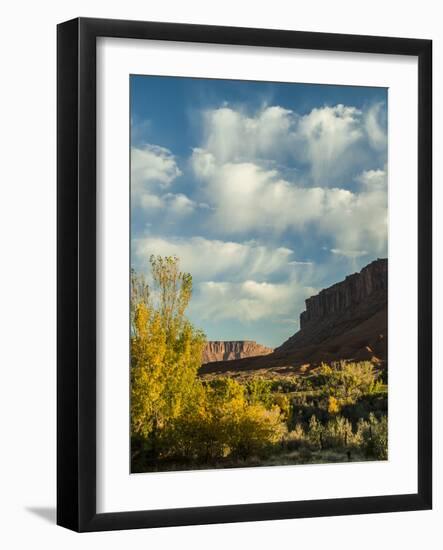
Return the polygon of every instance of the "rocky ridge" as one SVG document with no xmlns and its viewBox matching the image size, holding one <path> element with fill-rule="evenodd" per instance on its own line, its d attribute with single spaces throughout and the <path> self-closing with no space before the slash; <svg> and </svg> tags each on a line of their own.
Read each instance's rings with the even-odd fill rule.
<svg viewBox="0 0 443 550">
<path fill-rule="evenodd" d="M 267 355 L 273 352 L 273 349 L 256 343 L 255 341 L 246 340 L 244 341 L 208 341 L 203 353 L 203 364 L 219 361 L 228 361 L 250 357 Z"/>
</svg>

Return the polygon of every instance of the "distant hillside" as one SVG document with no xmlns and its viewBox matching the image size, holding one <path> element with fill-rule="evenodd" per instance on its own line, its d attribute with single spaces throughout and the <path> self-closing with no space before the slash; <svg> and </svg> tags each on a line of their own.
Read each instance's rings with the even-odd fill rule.
<svg viewBox="0 0 443 550">
<path fill-rule="evenodd" d="M 369 360 L 375 363 L 385 363 L 387 359 L 387 337 L 388 333 L 387 314 L 388 259 L 379 259 L 365 266 L 360 272 L 347 276 L 344 281 L 337 283 L 306 300 L 306 310 L 300 315 L 300 330 L 270 354 L 263 357 L 247 358 L 227 362 L 221 361 L 202 366 L 200 374 L 233 373 L 240 373 L 244 371 L 269 370 L 288 373 L 296 371 L 302 367 L 306 369 L 324 362 L 338 361 L 343 359 L 360 361 Z"/>
<path fill-rule="evenodd" d="M 229 361 L 249 357 L 266 355 L 272 353 L 273 349 L 256 343 L 255 341 L 246 341 L 211 341 L 207 342 L 203 355 L 203 363 L 207 363 L 221 361 Z"/>
</svg>

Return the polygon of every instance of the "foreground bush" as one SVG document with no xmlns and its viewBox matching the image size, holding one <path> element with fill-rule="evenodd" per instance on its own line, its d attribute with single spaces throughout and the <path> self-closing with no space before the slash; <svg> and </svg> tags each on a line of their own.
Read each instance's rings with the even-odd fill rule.
<svg viewBox="0 0 443 550">
<path fill-rule="evenodd" d="M 329 396 L 334 398 L 336 406 L 341 406 L 349 404 L 354 404 L 362 395 L 371 393 L 377 390 L 381 382 L 378 382 L 379 375 L 372 364 L 367 361 L 357 363 L 342 361 L 336 364 L 330 365 L 323 364 L 314 379 L 316 384 L 322 387 L 323 391 Z"/>
<path fill-rule="evenodd" d="M 221 379 L 215 384 L 204 388 L 198 408 L 191 414 L 179 417 L 165 428 L 162 437 L 162 457 L 179 458 L 203 462 L 210 462 L 227 457 L 240 458 L 244 460 L 250 456 L 263 453 L 271 446 L 281 440 L 286 428 L 283 422 L 280 409 L 276 406 L 266 409 L 262 403 L 249 403 L 244 386 L 230 379 Z"/>
<path fill-rule="evenodd" d="M 388 456 L 388 422 L 386 416 L 382 416 L 379 421 L 371 412 L 368 421 L 360 420 L 358 426 L 358 432 L 361 439 L 361 444 L 366 456 L 381 460 L 387 460 Z"/>
<path fill-rule="evenodd" d="M 360 420 L 354 429 L 350 420 L 338 415 L 323 425 L 314 415 L 310 418 L 308 426 L 304 428 L 302 424 L 296 424 L 295 428 L 284 436 L 282 443 L 284 448 L 290 450 L 308 449 L 312 451 L 319 451 L 331 449 L 350 451 L 361 450 L 367 458 L 379 460 L 386 460 L 388 451 L 388 437 L 387 416 L 382 416 L 379 420 L 371 413 L 368 421 Z"/>
</svg>

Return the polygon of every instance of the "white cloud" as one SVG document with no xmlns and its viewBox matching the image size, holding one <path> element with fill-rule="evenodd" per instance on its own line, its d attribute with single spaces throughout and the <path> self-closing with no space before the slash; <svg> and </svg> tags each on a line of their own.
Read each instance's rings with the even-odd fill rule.
<svg viewBox="0 0 443 550">
<path fill-rule="evenodd" d="M 308 114 L 300 118 L 297 130 L 295 146 L 298 150 L 298 159 L 305 157 L 311 165 L 311 175 L 315 183 L 328 186 L 331 181 L 335 181 L 349 171 L 350 167 L 356 163 L 361 155 L 359 148 L 365 136 L 361 111 L 353 107 L 348 107 L 340 104 L 333 107 L 326 106 L 314 109 Z"/>
<path fill-rule="evenodd" d="M 165 188 L 169 188 L 172 182 L 182 174 L 173 155 L 168 149 L 154 145 L 148 144 L 141 147 L 132 147 L 131 152 L 131 199 L 134 206 L 140 206 L 146 210 L 164 210 L 166 216 L 179 217 L 189 215 L 197 208 L 207 208 L 207 204 L 197 203 L 182 193 L 164 192 Z"/>
<path fill-rule="evenodd" d="M 168 149 L 156 145 L 146 144 L 141 147 L 132 147 L 131 152 L 131 178 L 132 194 L 137 194 L 144 191 L 149 184 L 159 183 L 166 187 L 176 178 L 182 174 L 177 165 L 175 158 Z"/>
<path fill-rule="evenodd" d="M 206 200 L 211 203 L 214 209 L 213 220 L 217 227 L 228 234 L 246 233 L 252 230 L 262 232 L 280 232 L 289 227 L 301 227 L 310 220 L 315 219 L 323 201 L 326 191 L 320 188 L 303 188 L 297 187 L 280 178 L 277 171 L 264 169 L 253 163 L 229 163 L 218 165 L 212 162 L 212 155 L 200 149 L 194 151 L 193 156 L 196 173 L 205 181 Z"/>
<path fill-rule="evenodd" d="M 201 148 L 194 148 L 190 159 L 191 167 L 195 175 L 199 178 L 203 180 L 210 178 L 214 175 L 214 173 L 217 168 L 217 162 L 215 157 L 212 153 L 205 149 Z"/>
<path fill-rule="evenodd" d="M 194 290 L 189 312 L 195 319 L 209 319 L 213 321 L 231 319 L 250 322 L 265 318 L 274 319 L 287 318 L 292 315 L 295 323 L 304 305 L 304 299 L 317 291 L 304 283 L 309 277 L 308 271 L 313 269 L 312 264 L 303 262 L 304 267 L 300 268 L 297 261 L 292 260 L 293 251 L 283 247 L 273 249 L 253 241 L 240 243 L 206 239 L 202 237 L 182 238 L 167 238 L 149 236 L 133 240 L 133 250 L 137 268 L 146 268 L 150 254 L 169 255 L 179 256 L 181 269 L 192 274 L 194 282 Z"/>
<path fill-rule="evenodd" d="M 286 319 L 290 314 L 296 322 L 299 314 L 303 308 L 304 300 L 316 292 L 313 288 L 303 286 L 293 279 L 280 283 L 259 282 L 249 279 L 239 283 L 210 281 L 201 283 L 198 287 L 198 292 L 192 304 L 192 312 L 202 319 L 219 320 L 233 319 L 246 322 L 251 322 L 263 319 L 276 321 L 282 317 Z"/>
<path fill-rule="evenodd" d="M 385 156 L 386 142 L 386 131 L 382 119 L 384 111 L 381 104 L 376 104 L 365 110 L 360 110 L 354 107 L 340 104 L 333 106 L 325 106 L 313 109 L 302 117 L 293 111 L 277 106 L 266 106 L 252 115 L 227 107 L 206 111 L 203 118 L 204 138 L 201 150 L 207 153 L 195 159 L 199 164 L 194 167 L 199 174 L 211 169 L 215 160 L 216 164 L 251 162 L 261 165 L 290 158 L 304 166 L 308 164 L 308 172 L 313 184 L 332 187 L 345 178 L 363 162 L 374 156 Z"/>
<path fill-rule="evenodd" d="M 191 214 L 198 206 L 196 202 L 190 199 L 185 195 L 180 193 L 176 194 L 169 193 L 163 196 L 164 206 L 172 213 L 180 216 L 185 215 Z"/>
<path fill-rule="evenodd" d="M 226 106 L 206 112 L 204 116 L 204 146 L 194 149 L 191 158 L 191 168 L 201 183 L 196 201 L 182 193 L 164 192 L 181 173 L 174 156 L 168 149 L 152 145 L 132 149 L 132 196 L 134 203 L 147 210 L 159 212 L 171 220 L 190 215 L 198 209 L 206 209 L 214 228 L 224 235 L 244 239 L 251 234 L 273 234 L 277 236 L 285 231 L 299 232 L 312 231 L 329 239 L 334 250 L 354 252 L 382 253 L 386 248 L 387 206 L 386 193 L 386 172 L 380 169 L 363 171 L 359 176 L 353 178 L 360 186 L 360 193 L 330 185 L 352 165 L 358 165 L 369 147 L 380 148 L 383 141 L 382 107 L 380 103 L 364 111 L 340 104 L 315 109 L 303 116 L 277 106 L 264 107 L 252 116 Z M 310 168 L 303 178 L 298 174 L 283 177 L 275 162 L 282 154 L 302 157 Z M 352 179 L 341 183 L 352 185 Z"/>
<path fill-rule="evenodd" d="M 374 148 L 382 151 L 386 149 L 387 143 L 386 120 L 385 121 L 386 115 L 382 103 L 377 103 L 369 108 L 365 114 L 364 120 L 366 133 L 368 137 L 370 145 Z"/>
<path fill-rule="evenodd" d="M 348 251 L 348 256 L 356 257 L 355 252 L 365 252 L 366 254 L 383 255 L 387 254 L 387 236 L 388 218 L 386 180 L 386 174 L 381 171 L 369 171 L 359 175 L 359 180 L 366 185 L 361 193 L 349 193 L 341 204 L 332 204 L 330 209 L 320 218 L 318 223 L 320 231 L 326 234 L 330 233 L 336 245 L 334 248 L 342 251 Z"/>
<path fill-rule="evenodd" d="M 262 234 L 278 234 L 288 230 L 295 232 L 314 231 L 332 240 L 336 250 L 366 250 L 381 254 L 386 250 L 387 230 L 387 197 L 385 185 L 387 175 L 381 170 L 364 171 L 357 180 L 363 185 L 363 192 L 355 193 L 345 189 L 321 187 L 301 187 L 282 178 L 276 170 L 267 170 L 253 163 L 226 163 L 217 165 L 212 153 L 199 149 L 194 151 L 193 158 L 196 173 L 203 181 L 207 199 L 213 206 L 213 222 L 219 230 L 228 235 L 246 235 L 252 232 Z"/>
<path fill-rule="evenodd" d="M 362 110 L 340 104 L 315 109 L 303 116 L 279 107 L 265 107 L 251 117 L 241 111 L 226 107 L 206 112 L 204 117 L 205 135 L 203 146 L 193 150 L 191 165 L 196 176 L 200 180 L 205 199 L 213 208 L 212 220 L 216 228 L 225 235 L 278 234 L 288 230 L 295 232 L 313 231 L 330 239 L 334 250 L 347 251 L 351 255 L 357 251 L 380 254 L 386 251 L 387 231 L 386 171 L 381 169 L 365 170 L 355 177 L 358 167 L 368 165 L 369 158 L 384 165 L 386 150 L 386 134 L 381 103 Z M 309 167 L 303 176 L 283 177 L 275 162 L 282 155 L 291 155 Z M 352 191 L 342 188 L 355 186 L 354 179 L 360 186 L 360 190 Z M 334 182 L 342 182 L 338 187 Z"/>
<path fill-rule="evenodd" d="M 138 204 L 145 210 L 156 211 L 162 210 L 165 217 L 171 217 L 171 219 L 176 219 L 193 213 L 198 208 L 209 208 L 205 203 L 198 203 L 192 200 L 185 195 L 180 193 L 176 194 L 171 193 L 167 193 L 163 195 L 158 195 L 148 192 L 144 192 L 137 197 Z"/>
<path fill-rule="evenodd" d="M 136 197 L 138 202 L 144 209 L 148 210 L 164 208 L 164 202 L 159 196 L 145 192 Z M 134 202 L 135 197 L 132 195 L 132 199 Z"/>
<path fill-rule="evenodd" d="M 383 189 L 387 187 L 387 175 L 385 170 L 377 169 L 379 170 L 368 170 L 363 172 L 356 177 L 356 181 L 368 189 Z"/>
<path fill-rule="evenodd" d="M 241 161 L 252 158 L 266 158 L 278 156 L 282 153 L 282 149 L 287 149 L 290 145 L 287 139 L 293 125 L 294 112 L 278 106 L 264 107 L 253 116 L 249 116 L 241 111 L 226 107 L 207 111 L 204 115 L 205 149 L 214 155 L 219 162 Z"/>
<path fill-rule="evenodd" d="M 133 249 L 138 265 L 145 265 L 151 254 L 158 255 L 175 255 L 179 257 L 182 270 L 190 272 L 195 280 L 207 280 L 222 277 L 232 280 L 240 280 L 250 277 L 266 278 L 273 274 L 280 273 L 289 273 L 293 271 L 290 265 L 290 259 L 294 253 L 290 250 L 283 247 L 273 249 L 252 241 L 241 243 L 206 239 L 202 237 L 180 238 L 147 237 L 133 239 Z"/>
</svg>

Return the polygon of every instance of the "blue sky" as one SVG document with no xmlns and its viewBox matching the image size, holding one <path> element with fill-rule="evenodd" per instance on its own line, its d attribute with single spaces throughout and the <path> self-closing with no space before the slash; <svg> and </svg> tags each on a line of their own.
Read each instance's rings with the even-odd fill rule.
<svg viewBox="0 0 443 550">
<path fill-rule="evenodd" d="M 131 76 L 131 262 L 137 271 L 148 272 L 148 259 L 151 254 L 178 255 L 183 270 L 193 274 L 194 290 L 188 314 L 195 325 L 204 330 L 209 340 L 233 340 L 250 339 L 275 348 L 298 329 L 298 320 L 306 298 L 357 270 L 376 258 L 387 256 L 387 89 L 358 87 L 141 76 Z"/>
</svg>

